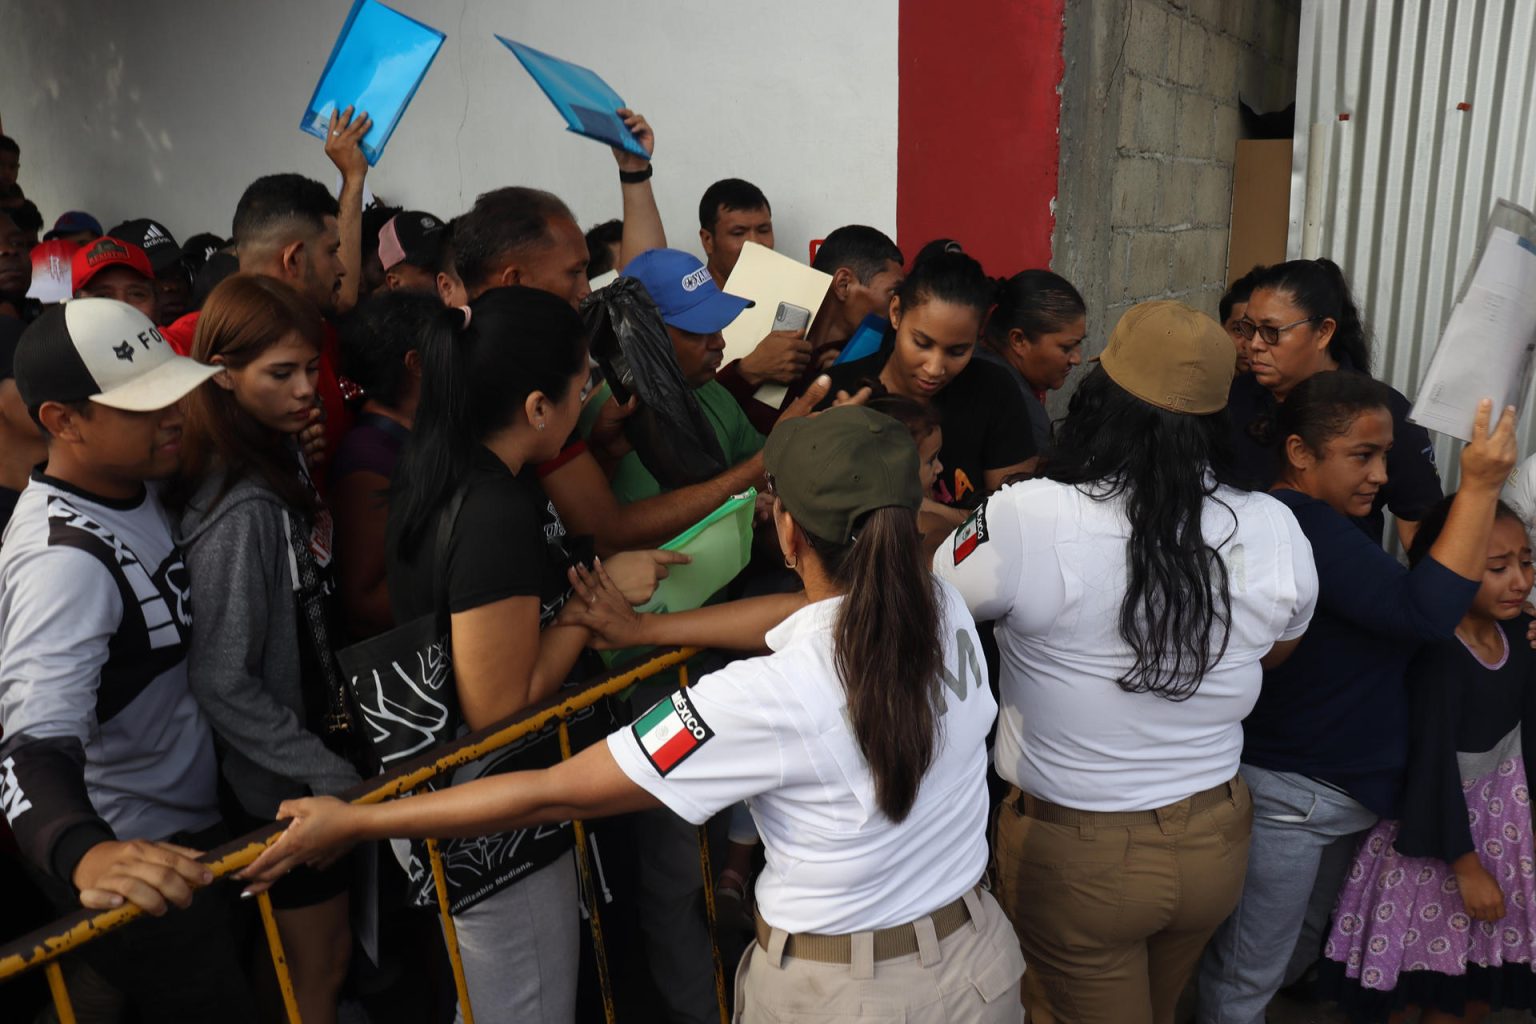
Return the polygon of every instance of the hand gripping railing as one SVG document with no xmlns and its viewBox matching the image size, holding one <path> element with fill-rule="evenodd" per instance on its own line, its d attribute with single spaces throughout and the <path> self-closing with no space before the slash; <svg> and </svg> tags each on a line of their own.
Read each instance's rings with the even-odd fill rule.
<svg viewBox="0 0 1536 1024">
<path fill-rule="evenodd" d="M 676 666 L 681 686 L 688 685 L 685 661 L 697 652 L 696 648 L 666 650 L 633 667 L 608 674 L 568 696 L 563 693 L 539 705 L 436 748 L 358 785 L 341 796 L 354 803 L 371 804 L 412 793 L 427 783 L 557 722 L 562 760 L 572 755 L 566 721 L 572 714 Z M 33 970 L 44 969 L 60 1024 L 73 1024 L 76 1020 L 60 964 L 60 958 L 133 921 L 143 913 L 135 906 L 128 904 L 109 911 L 77 911 L 0 947 L 0 984 Z M 574 820 L 578 869 L 589 904 L 588 920 L 593 940 L 606 1020 L 612 1024 L 615 1015 L 608 963 L 584 824 Z M 275 822 L 221 846 L 200 858 L 218 880 L 250 864 L 284 827 Z M 444 933 L 465 1024 L 474 1024 L 452 917 L 449 911 L 445 877 L 436 841 L 427 844 Z M 300 1020 L 283 949 L 267 893 L 257 896 L 267 941 L 289 1021 L 298 1024 Z M 701 870 L 713 949 L 716 988 L 722 1024 L 728 1021 L 723 967 L 715 931 L 715 909 L 707 840 L 702 825 L 699 830 Z"/>
</svg>

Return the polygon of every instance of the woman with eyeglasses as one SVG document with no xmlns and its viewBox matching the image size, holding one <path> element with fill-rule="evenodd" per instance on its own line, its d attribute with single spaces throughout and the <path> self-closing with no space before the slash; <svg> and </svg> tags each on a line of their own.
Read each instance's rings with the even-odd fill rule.
<svg viewBox="0 0 1536 1024">
<path fill-rule="evenodd" d="M 1371 374 L 1369 338 L 1342 270 L 1328 259 L 1286 261 L 1255 272 L 1245 315 L 1233 326 L 1247 340 L 1253 374 L 1236 378 L 1229 401 L 1238 471 L 1249 486 L 1265 490 L 1276 482 L 1283 464 L 1276 424 L 1277 408 L 1300 383 L 1321 372 L 1339 369 Z M 1412 403 L 1399 392 L 1388 387 L 1395 442 L 1387 457 L 1388 480 L 1367 513 L 1356 517 L 1357 524 L 1378 544 L 1383 540 L 1384 509 L 1390 509 L 1398 523 L 1398 534 L 1405 546 L 1410 543 L 1418 522 L 1443 496 L 1427 430 L 1407 420 Z"/>
</svg>

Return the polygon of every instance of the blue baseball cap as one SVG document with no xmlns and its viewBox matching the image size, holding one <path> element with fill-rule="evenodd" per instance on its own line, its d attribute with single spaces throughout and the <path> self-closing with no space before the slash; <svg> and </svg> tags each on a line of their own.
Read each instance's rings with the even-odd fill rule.
<svg viewBox="0 0 1536 1024">
<path fill-rule="evenodd" d="M 639 280 L 658 307 L 666 324 L 690 333 L 708 335 L 722 330 L 737 318 L 742 311 L 754 305 L 752 301 L 721 292 L 703 263 L 691 254 L 670 248 L 647 250 L 624 267 L 623 276 Z"/>
<path fill-rule="evenodd" d="M 44 237 L 45 241 L 66 235 L 87 232 L 96 237 L 101 237 L 103 232 L 100 222 L 90 214 L 82 211 L 67 211 L 58 218 L 53 227 Z"/>
</svg>

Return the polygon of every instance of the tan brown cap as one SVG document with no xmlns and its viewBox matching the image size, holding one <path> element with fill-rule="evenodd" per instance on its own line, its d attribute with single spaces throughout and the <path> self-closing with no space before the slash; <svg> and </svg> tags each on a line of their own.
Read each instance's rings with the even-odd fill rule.
<svg viewBox="0 0 1536 1024">
<path fill-rule="evenodd" d="M 1171 299 L 1142 302 L 1128 310 L 1116 325 L 1099 360 L 1106 374 L 1125 391 L 1156 407 L 1178 413 L 1202 415 L 1225 409 L 1236 366 L 1236 349 L 1230 338 L 1215 320 L 1203 312 Z"/>
</svg>

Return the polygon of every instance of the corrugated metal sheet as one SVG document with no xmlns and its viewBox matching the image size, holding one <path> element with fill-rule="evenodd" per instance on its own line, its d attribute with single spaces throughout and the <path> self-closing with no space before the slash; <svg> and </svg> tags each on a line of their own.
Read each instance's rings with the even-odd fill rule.
<svg viewBox="0 0 1536 1024">
<path fill-rule="evenodd" d="M 1327 142 L 1320 193 L 1322 232 L 1318 254 L 1338 261 L 1352 281 L 1374 334 L 1376 374 L 1414 398 L 1477 245 L 1481 226 L 1498 197 L 1536 209 L 1536 0 L 1303 0 L 1298 60 L 1297 112 L 1288 246 L 1291 257 L 1301 256 L 1311 125 L 1321 124 Z M 1454 442 L 1438 435 L 1437 452 L 1449 486 L 1454 477 Z M 1528 396 L 1522 424 L 1522 452 L 1536 451 L 1536 427 Z"/>
</svg>

